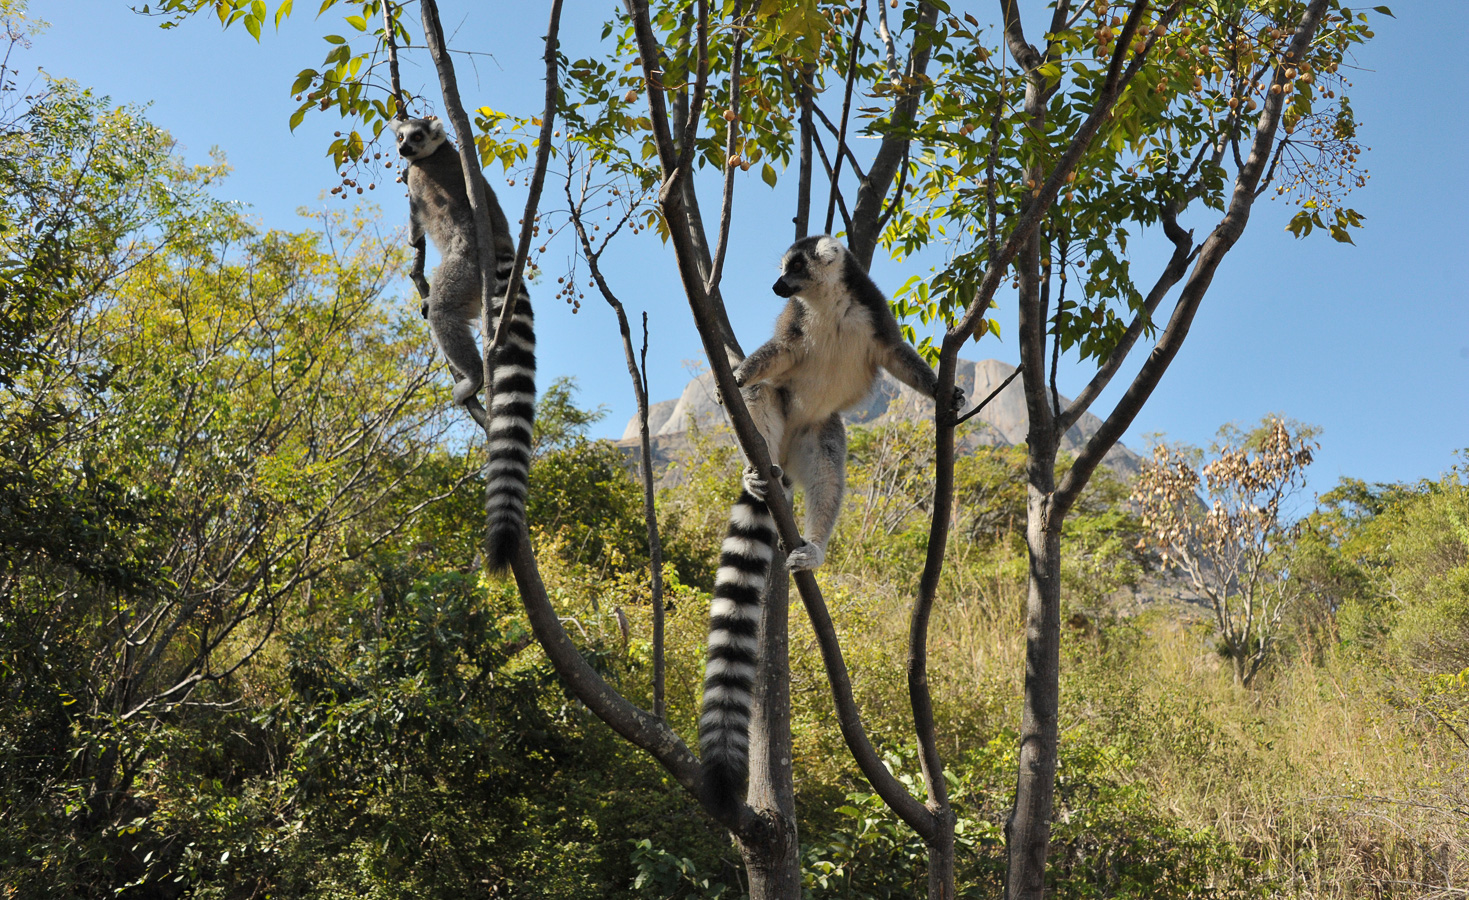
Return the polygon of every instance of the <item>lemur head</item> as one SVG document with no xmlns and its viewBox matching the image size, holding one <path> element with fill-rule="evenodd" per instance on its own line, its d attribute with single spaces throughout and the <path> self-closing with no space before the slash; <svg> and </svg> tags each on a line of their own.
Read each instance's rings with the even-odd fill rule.
<svg viewBox="0 0 1469 900">
<path fill-rule="evenodd" d="M 844 245 L 828 234 L 799 239 L 787 250 L 782 260 L 782 273 L 773 286 L 773 290 L 778 296 L 789 297 L 806 291 L 820 284 L 835 283 L 840 280 L 844 262 L 848 252 Z"/>
<path fill-rule="evenodd" d="M 409 160 L 419 160 L 431 155 L 447 140 L 442 123 L 435 115 L 422 119 L 395 120 L 391 126 L 395 134 L 400 155 Z"/>
</svg>

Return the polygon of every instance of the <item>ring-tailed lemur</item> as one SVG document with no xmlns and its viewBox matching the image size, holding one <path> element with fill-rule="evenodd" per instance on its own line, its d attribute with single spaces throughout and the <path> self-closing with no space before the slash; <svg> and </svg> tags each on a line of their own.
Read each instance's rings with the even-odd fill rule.
<svg viewBox="0 0 1469 900">
<path fill-rule="evenodd" d="M 442 257 L 422 310 L 456 380 L 452 397 L 457 405 L 476 395 L 483 383 L 482 360 L 470 323 L 479 323 L 482 307 L 476 233 L 460 158 L 437 117 L 393 122 L 399 153 L 410 162 L 406 174 L 410 205 L 410 242 L 417 252 L 413 278 L 421 286 L 425 235 L 431 239 Z M 516 548 L 524 518 L 535 394 L 535 340 L 531 302 L 523 284 L 518 292 L 508 338 L 495 360 L 489 434 L 487 565 L 494 570 L 504 570 Z M 515 255 L 505 216 L 492 190 L 486 186 L 493 229 L 498 296 L 494 300 L 489 328 L 496 329 Z"/>
<path fill-rule="evenodd" d="M 805 542 L 788 554 L 787 565 L 792 571 L 820 567 L 839 512 L 845 485 L 846 435 L 840 413 L 862 401 L 873 387 L 879 366 L 932 399 L 938 388 L 938 377 L 902 336 L 887 300 L 844 245 L 828 235 L 800 239 L 785 253 L 774 293 L 790 299 L 776 324 L 774 336 L 736 367 L 734 378 L 788 490 L 791 480 L 805 488 Z M 715 808 L 729 810 L 738 802 L 748 770 L 748 729 L 756 664 L 760 601 L 766 585 L 776 534 L 764 497 L 769 486 L 762 474 L 750 465 L 743 474 L 743 491 L 733 507 L 715 581 L 700 732 L 706 798 Z M 958 410 L 964 395 L 957 387 L 948 402 Z"/>
</svg>

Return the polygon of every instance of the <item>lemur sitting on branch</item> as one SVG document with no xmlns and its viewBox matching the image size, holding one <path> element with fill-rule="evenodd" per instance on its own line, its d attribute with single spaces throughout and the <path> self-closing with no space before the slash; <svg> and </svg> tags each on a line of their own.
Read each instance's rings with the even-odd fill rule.
<svg viewBox="0 0 1469 900">
<path fill-rule="evenodd" d="M 773 292 L 790 300 L 777 320 L 774 337 L 747 357 L 733 373 L 745 402 L 788 491 L 793 480 L 805 488 L 805 542 L 788 553 L 787 567 L 795 571 L 820 567 L 840 509 L 845 486 L 846 436 L 841 413 L 863 400 L 873 388 L 879 366 L 937 402 L 938 377 L 903 337 L 886 298 L 843 244 L 826 235 L 800 239 L 786 251 Z M 748 733 L 757 654 L 760 601 L 766 587 L 777 532 L 764 499 L 769 486 L 763 474 L 748 465 L 743 476 L 743 490 L 732 510 L 714 587 L 700 738 L 705 798 L 716 809 L 732 810 L 739 801 L 748 771 Z M 957 388 L 944 402 L 958 410 L 964 393 Z"/>
</svg>

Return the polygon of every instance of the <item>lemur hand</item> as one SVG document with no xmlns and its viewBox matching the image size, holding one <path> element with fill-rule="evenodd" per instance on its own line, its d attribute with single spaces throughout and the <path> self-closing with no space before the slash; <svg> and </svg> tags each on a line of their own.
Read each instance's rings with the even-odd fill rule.
<svg viewBox="0 0 1469 900">
<path fill-rule="evenodd" d="M 814 570 L 824 563 L 825 555 L 824 548 L 819 544 L 807 541 L 799 547 L 793 550 L 788 554 L 786 562 L 787 568 L 792 571 Z"/>
<path fill-rule="evenodd" d="M 953 395 L 951 403 L 950 411 L 956 413 L 963 409 L 965 396 L 964 390 L 956 386 L 953 390 Z"/>
<path fill-rule="evenodd" d="M 754 465 L 747 465 L 742 475 L 743 488 L 758 500 L 765 500 L 770 483 Z M 784 481 L 785 477 L 779 466 L 771 466 L 777 478 Z"/>
</svg>

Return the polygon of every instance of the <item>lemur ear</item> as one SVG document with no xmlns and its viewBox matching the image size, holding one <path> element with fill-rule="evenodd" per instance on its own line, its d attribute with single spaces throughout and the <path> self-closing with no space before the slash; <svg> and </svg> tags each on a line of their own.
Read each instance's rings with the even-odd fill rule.
<svg viewBox="0 0 1469 900">
<path fill-rule="evenodd" d="M 823 235 L 815 248 L 817 257 L 823 263 L 830 264 L 839 260 L 845 251 L 843 245 L 833 237 Z"/>
</svg>

